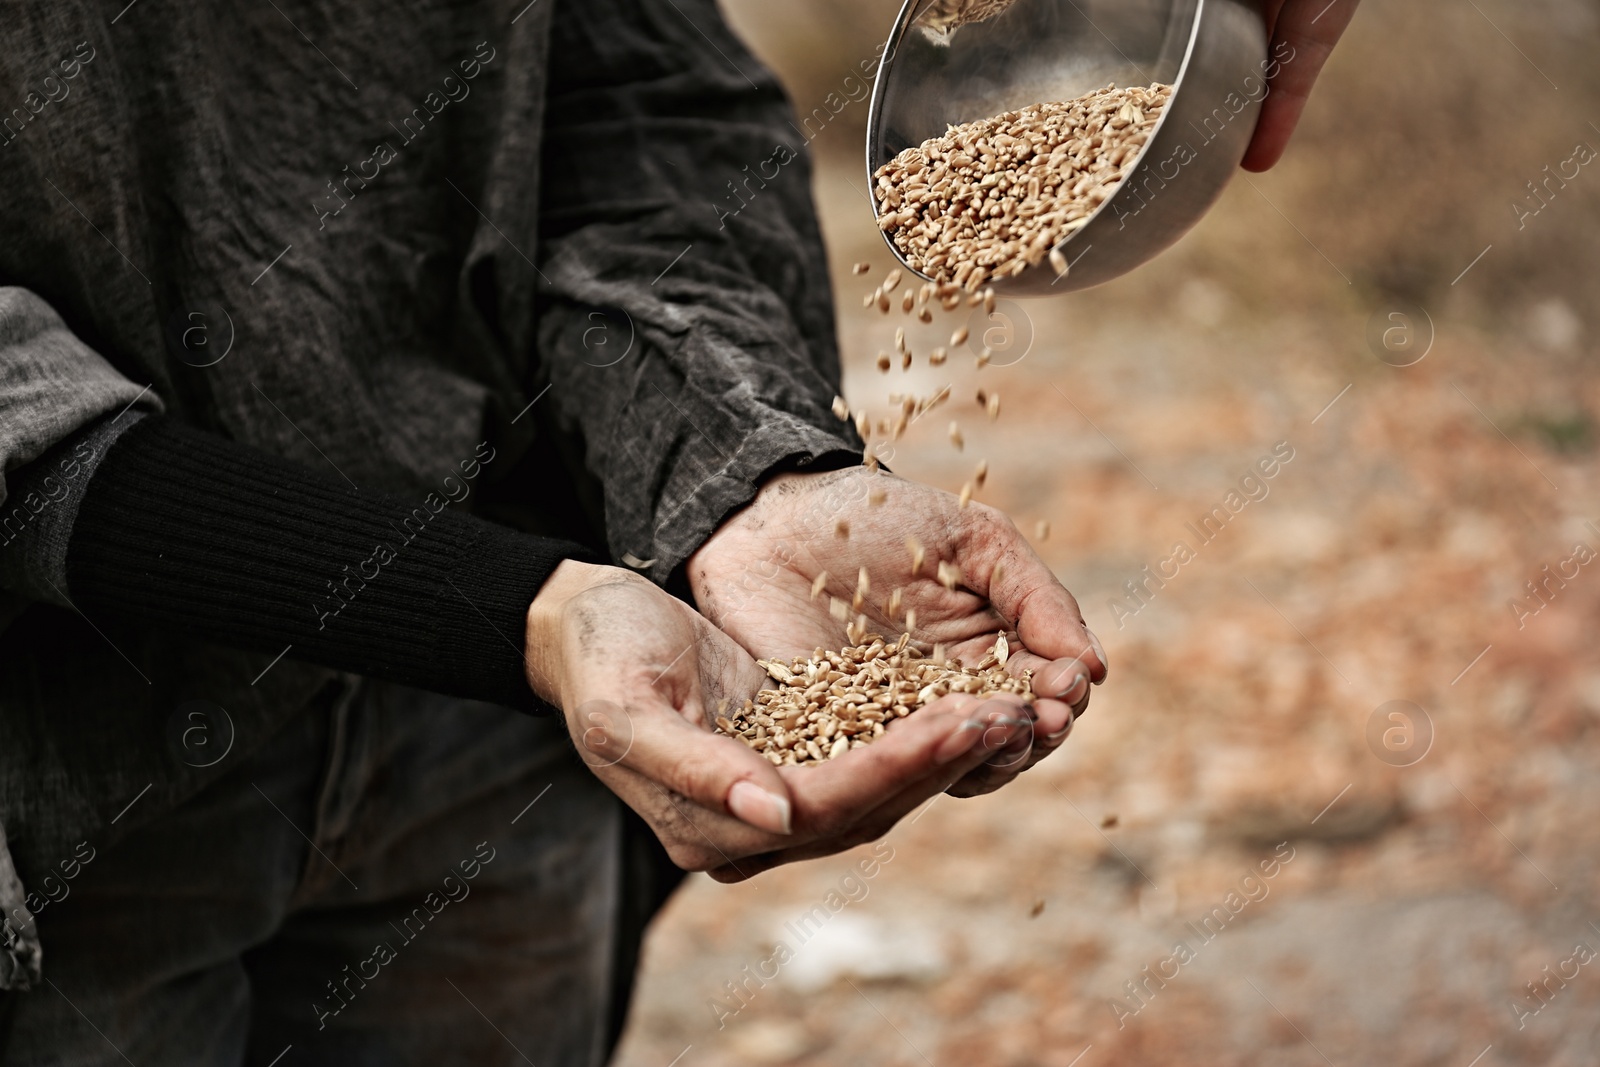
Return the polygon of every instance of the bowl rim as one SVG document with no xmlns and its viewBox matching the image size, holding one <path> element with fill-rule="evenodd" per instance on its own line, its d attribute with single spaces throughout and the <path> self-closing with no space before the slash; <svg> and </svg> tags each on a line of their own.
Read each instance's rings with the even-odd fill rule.
<svg viewBox="0 0 1600 1067">
<path fill-rule="evenodd" d="M 1158 135 L 1176 110 L 1173 104 L 1182 88 L 1193 63 L 1203 17 L 1211 0 L 1196 0 L 1182 59 L 1172 84 L 1168 102 L 1133 161 L 1128 174 L 1102 203 L 1089 214 L 1079 226 L 1056 242 L 1051 251 L 1062 251 L 1096 222 L 1125 192 L 1156 142 Z M 880 57 L 869 105 L 865 150 L 867 178 L 867 197 L 875 227 L 880 216 L 880 206 L 876 193 L 873 153 L 878 138 L 888 74 L 904 37 L 910 29 L 915 9 L 921 9 L 935 0 L 904 0 Z M 935 281 L 907 262 L 886 231 L 879 229 L 879 235 L 900 266 L 926 281 Z M 1014 278 L 988 278 L 984 284 L 1001 294 Z M 1069 260 L 1068 270 L 1056 276 L 1051 285 L 1070 275 L 1070 269 L 1075 260 Z M 1084 18 L 1099 32 L 1085 13 Z"/>
</svg>

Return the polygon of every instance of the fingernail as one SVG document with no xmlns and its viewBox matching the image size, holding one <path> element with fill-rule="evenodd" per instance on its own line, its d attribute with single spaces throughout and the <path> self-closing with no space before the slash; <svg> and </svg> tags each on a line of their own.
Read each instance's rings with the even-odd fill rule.
<svg viewBox="0 0 1600 1067">
<path fill-rule="evenodd" d="M 1092 630 L 1085 627 L 1085 631 L 1092 649 L 1106 670 L 1098 684 L 1103 683 L 1109 674 L 1109 660 L 1100 642 Z"/>
<path fill-rule="evenodd" d="M 984 706 L 971 720 L 981 731 L 981 745 L 986 751 L 999 752 L 1016 742 L 1019 735 L 1031 736 L 1031 730 L 1035 717 L 1031 707 L 1023 704 L 991 699 Z"/>
<path fill-rule="evenodd" d="M 1065 726 L 1060 730 L 1047 736 L 1045 740 L 1050 743 L 1054 743 L 1067 737 L 1071 732 L 1075 723 L 1075 716 L 1069 711 L 1068 718 Z"/>
<path fill-rule="evenodd" d="M 730 789 L 727 799 L 727 807 L 734 816 L 751 825 L 770 832 L 788 835 L 792 833 L 792 810 L 788 798 L 772 793 L 747 780 L 740 780 Z"/>
<path fill-rule="evenodd" d="M 1088 691 L 1089 679 L 1087 674 L 1079 674 L 1073 685 L 1063 697 L 1064 702 L 1074 706 L 1084 699 Z"/>
<path fill-rule="evenodd" d="M 1070 705 L 1075 705 L 1082 700 L 1087 690 L 1089 683 L 1088 675 L 1080 669 L 1072 669 L 1068 672 L 1064 672 L 1063 677 L 1071 680 L 1063 685 L 1059 678 L 1057 692 L 1043 694 L 1049 697 L 1060 700 Z"/>
<path fill-rule="evenodd" d="M 1029 729 L 1020 730 L 984 764 L 992 768 L 1003 770 L 1016 765 L 1027 759 L 1034 747 L 1034 737 L 1030 722 Z"/>
<path fill-rule="evenodd" d="M 962 723 L 943 740 L 935 751 L 934 756 L 936 764 L 942 765 L 955 760 L 970 751 L 983 735 L 985 725 L 973 720 L 969 720 Z"/>
<path fill-rule="evenodd" d="M 1014 732 L 1019 723 L 1015 720 L 1006 720 L 988 724 L 983 734 L 983 746 L 986 751 L 1002 755 L 1011 745 L 1017 743 L 1019 736 L 1026 738 L 1027 731 Z"/>
</svg>

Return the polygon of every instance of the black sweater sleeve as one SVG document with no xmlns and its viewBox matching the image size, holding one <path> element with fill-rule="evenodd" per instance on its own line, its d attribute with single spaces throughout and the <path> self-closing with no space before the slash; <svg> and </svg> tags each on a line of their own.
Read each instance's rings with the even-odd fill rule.
<svg viewBox="0 0 1600 1067">
<path fill-rule="evenodd" d="M 152 416 L 119 436 L 88 483 L 68 544 L 65 573 L 73 602 L 91 618 L 112 617 L 194 634 L 206 639 L 304 660 L 435 691 L 532 710 L 549 710 L 533 696 L 525 679 L 523 645 L 527 607 L 546 578 L 564 558 L 594 559 L 577 544 L 526 535 L 451 509 L 442 491 L 412 503 L 353 489 L 248 447 Z"/>
</svg>

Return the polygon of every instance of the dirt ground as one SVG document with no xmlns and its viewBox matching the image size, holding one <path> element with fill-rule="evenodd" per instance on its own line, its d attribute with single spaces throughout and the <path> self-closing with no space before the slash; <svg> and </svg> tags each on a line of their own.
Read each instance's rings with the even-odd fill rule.
<svg viewBox="0 0 1600 1067">
<path fill-rule="evenodd" d="M 915 427 L 892 461 L 897 473 L 957 490 L 980 457 L 991 463 L 984 499 L 1051 533 L 1037 547 L 1081 602 L 1114 667 L 1067 747 L 1002 792 L 976 800 L 938 799 L 874 846 L 727 887 L 694 876 L 654 928 L 620 1065 L 1183 1065 L 1384 1063 L 1396 1067 L 1600 1064 L 1600 478 L 1594 427 L 1600 170 L 1588 167 L 1537 202 L 1525 186 L 1600 137 L 1600 10 L 1579 0 L 1367 0 L 1333 62 L 1286 164 L 1265 176 L 1239 176 L 1203 224 L 1156 262 L 1102 289 L 1009 308 L 1015 358 L 979 371 L 970 358 L 883 376 L 872 364 L 902 318 L 862 312 L 852 261 L 890 262 L 871 224 L 859 151 L 867 104 L 856 104 L 816 142 L 819 197 L 838 287 L 847 397 L 858 406 L 951 383 L 968 444 L 956 453 L 938 425 Z M 824 97 L 890 24 L 890 3 L 740 1 L 730 14 L 804 109 Z M 1419 363 L 1392 367 L 1368 341 L 1399 312 L 1418 330 Z M 1206 540 L 1190 528 L 1237 489 L 1246 503 Z M 1174 577 L 1130 593 L 1180 542 L 1192 550 Z M 1002 417 L 990 424 L 971 398 L 980 385 L 1003 396 Z M 1274 476 L 1243 481 L 1267 457 Z"/>
</svg>

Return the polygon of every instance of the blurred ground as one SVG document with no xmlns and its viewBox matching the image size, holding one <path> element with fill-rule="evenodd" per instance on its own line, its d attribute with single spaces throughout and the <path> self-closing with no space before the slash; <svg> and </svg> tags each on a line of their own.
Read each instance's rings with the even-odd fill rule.
<svg viewBox="0 0 1600 1067">
<path fill-rule="evenodd" d="M 757 1064 L 1002 1065 L 1598 1064 L 1600 1051 L 1600 564 L 1576 550 L 1600 552 L 1600 472 L 1595 453 L 1600 170 L 1587 166 L 1530 217 L 1511 206 L 1584 143 L 1600 147 L 1600 9 L 1580 0 L 1367 0 L 1329 70 L 1286 162 L 1272 174 L 1235 180 L 1212 215 L 1161 260 L 1107 287 L 1023 308 L 1015 325 L 1034 339 L 1024 359 L 978 371 L 969 357 L 884 378 L 871 364 L 899 321 L 864 312 L 850 262 L 870 259 L 873 285 L 890 262 L 872 227 L 859 155 L 867 103 L 852 104 L 816 143 L 819 196 L 838 285 L 847 395 L 857 407 L 952 381 L 968 447 L 955 453 L 937 424 L 915 427 L 892 461 L 897 472 L 957 490 L 979 457 L 992 465 L 986 500 L 1053 532 L 1040 546 L 1108 647 L 1114 672 L 1064 750 L 1001 793 L 974 801 L 943 798 L 889 836 L 869 879 L 854 865 L 872 850 L 781 870 L 734 888 L 694 877 L 652 932 L 632 1026 L 617 1061 L 627 1067 Z M 737 1 L 729 14 L 806 111 L 873 50 L 898 6 L 882 0 Z M 1188 530 L 1282 441 L 1294 456 L 1208 544 Z M 1376 359 L 1366 335 L 1409 301 L 1427 356 L 1402 369 Z M 1197 555 L 1142 605 L 1123 589 L 1183 540 Z M 971 400 L 978 385 L 1003 394 L 1002 418 L 987 424 Z M 758 976 L 780 938 L 796 952 L 769 982 Z M 920 353 L 951 327 L 940 320 L 910 338 Z M 743 1007 L 724 983 L 745 982 Z"/>
</svg>

